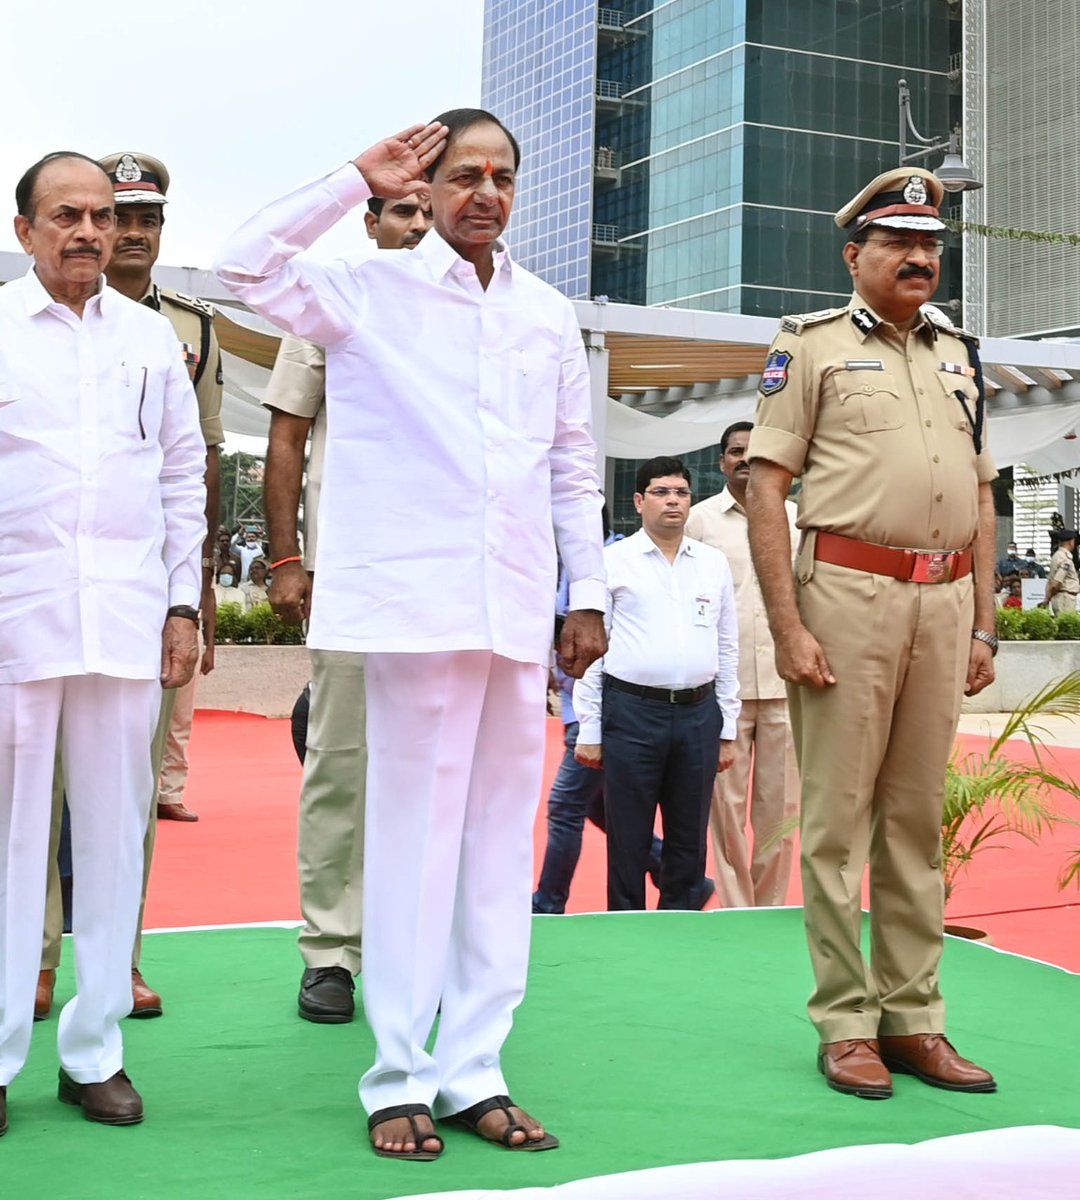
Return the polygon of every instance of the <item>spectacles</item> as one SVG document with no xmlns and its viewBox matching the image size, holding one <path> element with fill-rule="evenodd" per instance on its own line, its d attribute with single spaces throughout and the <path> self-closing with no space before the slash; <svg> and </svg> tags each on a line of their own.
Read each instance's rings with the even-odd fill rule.
<svg viewBox="0 0 1080 1200">
<path fill-rule="evenodd" d="M 915 237 L 891 237 L 867 239 L 891 254 L 907 254 L 916 249 L 921 250 L 928 258 L 940 258 L 945 247 L 944 241 L 940 239 L 923 239 Z"/>
<path fill-rule="evenodd" d="M 659 486 L 646 489 L 646 494 L 652 495 L 658 498 L 664 498 L 669 495 L 673 495 L 680 499 L 685 499 L 691 497 L 691 489 L 684 487 L 675 487 Z"/>
</svg>

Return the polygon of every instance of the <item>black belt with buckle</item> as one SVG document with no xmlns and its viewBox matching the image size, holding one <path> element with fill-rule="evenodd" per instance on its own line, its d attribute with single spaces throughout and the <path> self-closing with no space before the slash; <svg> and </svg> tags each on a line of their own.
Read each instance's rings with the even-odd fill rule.
<svg viewBox="0 0 1080 1200">
<path fill-rule="evenodd" d="M 643 698 L 657 700 L 667 703 L 684 705 L 697 703 L 714 692 L 714 680 L 693 688 L 673 689 L 646 686 L 631 683 L 605 673 L 604 679 L 605 683 L 618 690 Z"/>
</svg>

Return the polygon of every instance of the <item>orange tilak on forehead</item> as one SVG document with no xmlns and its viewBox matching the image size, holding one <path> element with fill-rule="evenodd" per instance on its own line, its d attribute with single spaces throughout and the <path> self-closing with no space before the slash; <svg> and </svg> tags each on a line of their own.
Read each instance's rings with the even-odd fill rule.
<svg viewBox="0 0 1080 1200">
<path fill-rule="evenodd" d="M 489 159 L 485 160 L 484 175 L 490 177 L 492 176 L 495 168 L 493 162 Z"/>
</svg>

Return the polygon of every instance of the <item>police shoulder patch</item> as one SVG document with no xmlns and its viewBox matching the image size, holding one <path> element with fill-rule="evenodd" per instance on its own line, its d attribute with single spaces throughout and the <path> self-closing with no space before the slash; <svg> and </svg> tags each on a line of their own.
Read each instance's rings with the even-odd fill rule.
<svg viewBox="0 0 1080 1200">
<path fill-rule="evenodd" d="M 209 303 L 199 298 L 177 292 L 171 289 L 163 288 L 159 290 L 162 297 L 190 310 L 205 316 L 214 317 L 214 309 Z"/>
<path fill-rule="evenodd" d="M 978 337 L 954 324 L 947 315 L 934 305 L 928 304 L 921 307 L 923 317 L 938 329 L 953 335 L 965 341 L 973 341 L 978 345 Z"/>
<path fill-rule="evenodd" d="M 771 395 L 777 393 L 785 387 L 789 379 L 788 370 L 794 356 L 788 351 L 780 349 L 774 349 L 769 352 L 759 385 L 759 390 L 762 395 Z"/>
<path fill-rule="evenodd" d="M 811 313 L 785 316 L 781 322 L 781 331 L 800 336 L 805 328 L 831 320 L 843 314 L 846 310 L 842 308 L 817 310 Z"/>
</svg>

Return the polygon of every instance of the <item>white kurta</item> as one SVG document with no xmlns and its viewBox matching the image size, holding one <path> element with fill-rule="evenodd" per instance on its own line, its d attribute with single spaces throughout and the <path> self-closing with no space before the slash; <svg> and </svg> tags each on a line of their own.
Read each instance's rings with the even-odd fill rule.
<svg viewBox="0 0 1080 1200">
<path fill-rule="evenodd" d="M 485 649 L 520 662 L 547 663 L 552 639 L 551 599 L 556 589 L 555 543 L 571 580 L 571 608 L 603 608 L 603 571 L 588 367 L 571 303 L 497 249 L 495 275 L 485 292 L 472 267 L 432 230 L 416 249 L 326 265 L 295 256 L 371 193 L 358 170 L 349 164 L 263 209 L 230 238 L 215 268 L 223 282 L 244 302 L 276 323 L 327 348 L 328 443 L 319 520 L 319 558 L 308 644 L 317 649 L 400 652 Z"/>
<path fill-rule="evenodd" d="M 200 553 L 205 531 L 205 447 L 198 424 L 198 407 L 173 328 L 167 319 L 105 286 L 87 301 L 82 319 L 51 299 L 32 270 L 0 291 L 0 684 L 93 673 L 131 679 L 157 679 L 161 661 L 161 634 L 167 607 L 174 604 L 198 605 L 201 589 Z"/>
</svg>

